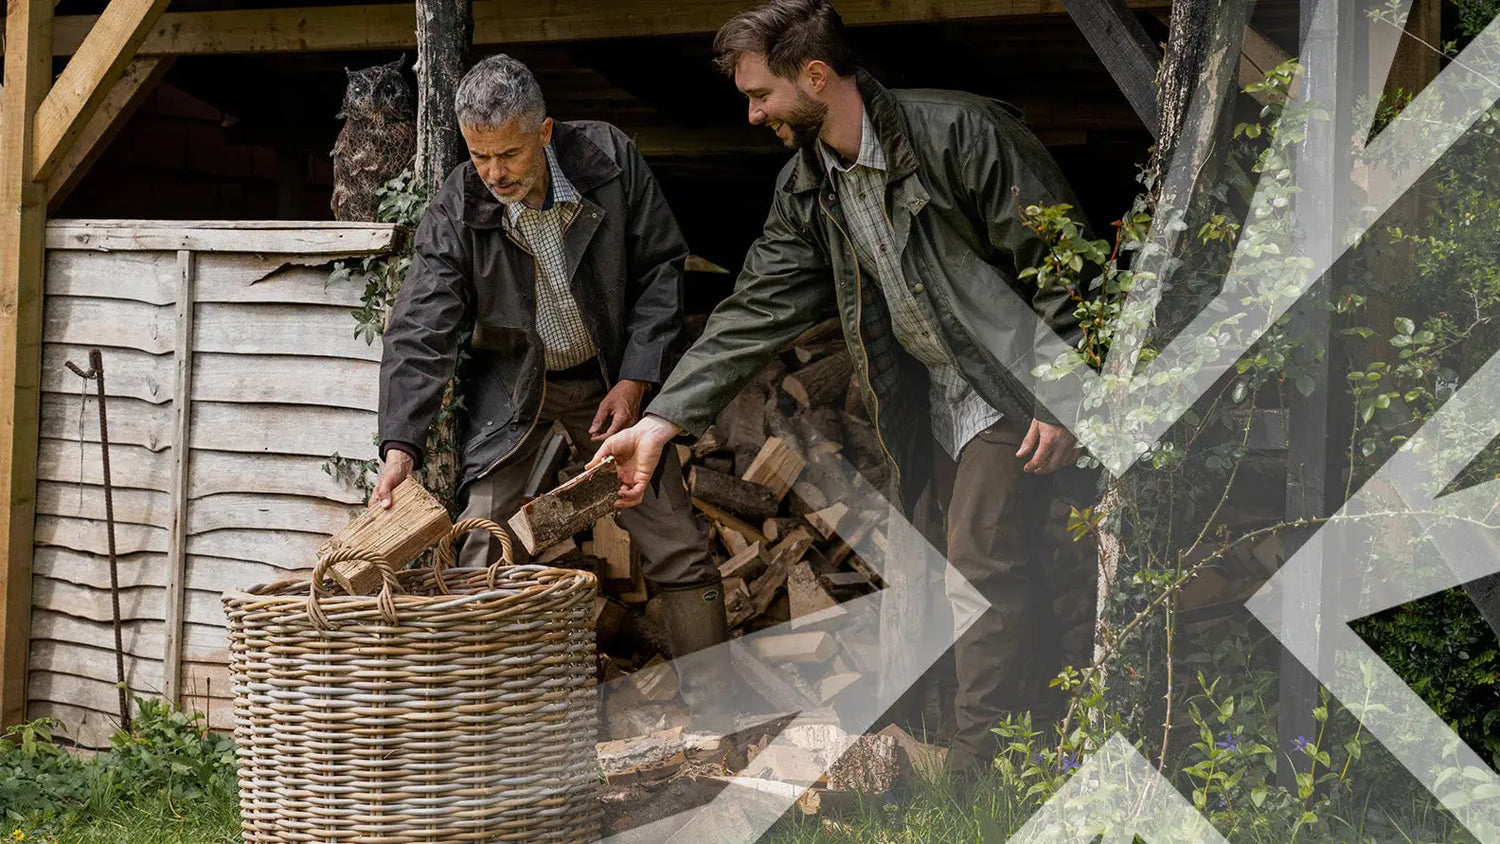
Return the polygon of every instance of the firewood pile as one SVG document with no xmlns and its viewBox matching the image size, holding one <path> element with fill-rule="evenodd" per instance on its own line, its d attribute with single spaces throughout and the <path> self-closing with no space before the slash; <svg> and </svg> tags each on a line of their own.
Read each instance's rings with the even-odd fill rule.
<svg viewBox="0 0 1500 844">
<path fill-rule="evenodd" d="M 750 647 L 731 648 L 731 661 L 742 680 L 769 704 L 769 711 L 838 711 L 843 696 L 858 697 L 881 654 L 878 631 L 862 629 L 840 616 L 839 604 L 883 588 L 879 560 L 888 547 L 889 507 L 880 495 L 889 480 L 886 459 L 858 390 L 852 388 L 853 368 L 835 319 L 805 332 L 754 378 L 694 445 L 676 445 L 683 479 L 723 578 L 732 639 L 785 624 L 785 631 L 756 635 Z M 721 738 L 692 734 L 666 647 L 659 608 L 645 579 L 629 534 L 607 515 L 579 533 L 534 532 L 547 540 L 534 557 L 547 564 L 587 568 L 599 575 L 602 593 L 595 610 L 600 680 L 605 688 L 598 751 L 605 779 L 607 813 L 622 830 L 699 804 L 727 785 L 763 780 L 764 754 L 781 726 L 773 722 Z M 1073 542 L 1067 534 L 1069 503 L 1058 501 L 1046 526 L 1052 581 L 1044 585 L 1062 629 L 1060 663 L 1086 665 L 1092 647 L 1095 556 L 1089 542 Z M 802 812 L 827 816 L 854 792 L 883 793 L 903 787 L 943 752 L 893 725 L 885 733 L 856 737 L 847 755 L 890 774 L 864 780 L 839 774 L 837 765 L 797 803 Z M 542 449 L 528 494 L 534 495 L 567 480 L 580 483 L 587 454 L 571 454 L 559 429 Z M 805 753 L 814 765 L 835 741 L 828 735 L 799 736 L 800 749 L 769 748 L 777 753 Z M 882 768 L 869 759 L 897 760 Z"/>
</svg>

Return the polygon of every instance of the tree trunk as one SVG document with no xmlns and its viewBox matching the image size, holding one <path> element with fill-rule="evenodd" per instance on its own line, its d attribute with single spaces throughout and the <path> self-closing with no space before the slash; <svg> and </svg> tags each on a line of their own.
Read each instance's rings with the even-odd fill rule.
<svg viewBox="0 0 1500 844">
<path fill-rule="evenodd" d="M 430 196 L 441 186 L 449 171 L 463 160 L 466 153 L 454 111 L 454 95 L 467 66 L 472 37 L 472 10 L 470 0 L 416 0 L 416 20 L 418 103 L 416 181 Z"/>
<path fill-rule="evenodd" d="M 467 154 L 458 126 L 454 106 L 455 92 L 467 66 L 473 30 L 471 0 L 417 0 L 415 33 L 417 44 L 417 148 L 412 185 L 430 199 L 444 182 L 448 174 Z M 457 441 L 452 412 L 457 383 L 451 380 L 443 399 L 443 409 L 428 435 L 426 485 L 451 511 L 456 511 Z"/>
<path fill-rule="evenodd" d="M 1146 169 L 1144 210 L 1154 216 L 1153 226 L 1161 226 L 1174 216 L 1190 223 L 1178 245 L 1186 249 L 1195 245 L 1193 211 L 1214 193 L 1221 144 L 1228 140 L 1235 94 L 1240 43 L 1248 15 L 1245 0 L 1219 4 L 1201 0 L 1175 0 L 1171 9 L 1169 36 L 1158 77 L 1160 120 L 1158 140 Z M 1110 661 L 1112 631 L 1130 619 L 1118 587 L 1130 582 L 1142 561 L 1132 559 L 1130 531 L 1137 530 L 1121 519 L 1132 495 L 1133 480 L 1150 467 L 1138 467 L 1122 478 L 1108 478 L 1097 512 L 1103 519 L 1100 526 L 1098 599 L 1096 606 L 1095 663 L 1125 664 L 1118 652 Z M 1185 313 L 1188 318 L 1203 292 L 1201 284 L 1183 283 L 1174 286 L 1173 303 L 1157 303 L 1148 339 L 1158 344 Z M 1155 660 L 1149 642 L 1128 660 L 1139 670 Z M 1105 363 L 1111 374 L 1121 374 L 1126 363 L 1121 355 L 1110 355 Z M 1111 680 L 1119 675 L 1108 669 L 1102 674 L 1107 688 L 1123 685 Z"/>
</svg>

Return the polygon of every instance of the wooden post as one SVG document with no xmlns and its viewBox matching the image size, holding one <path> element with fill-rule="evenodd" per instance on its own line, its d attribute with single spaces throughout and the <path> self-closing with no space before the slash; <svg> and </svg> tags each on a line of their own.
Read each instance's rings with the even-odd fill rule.
<svg viewBox="0 0 1500 844">
<path fill-rule="evenodd" d="M 5 560 L 0 572 L 0 722 L 8 726 L 25 718 L 37 449 L 39 412 L 45 209 L 44 186 L 32 180 L 35 116 L 51 81 L 51 29 L 54 0 L 12 0 L 7 4 L 4 85 L 0 100 L 0 500 L 6 508 L 0 526 L 4 533 Z"/>
<path fill-rule="evenodd" d="M 177 254 L 178 283 L 176 299 L 176 339 L 174 351 L 175 378 L 172 396 L 174 415 L 172 512 L 173 516 L 167 564 L 167 601 L 165 613 L 165 631 L 163 696 L 169 702 L 180 705 L 185 586 L 187 567 L 186 553 L 189 505 L 190 436 L 194 318 L 194 282 L 195 260 L 192 251 L 180 250 Z"/>
<path fill-rule="evenodd" d="M 1335 283 L 1332 257 L 1340 242 L 1338 214 L 1350 191 L 1351 153 L 1343 139 L 1351 136 L 1352 31 L 1359 16 L 1351 0 L 1327 0 L 1334 5 L 1315 18 L 1321 0 L 1301 0 L 1301 50 L 1306 101 L 1332 116 L 1328 119 L 1309 121 L 1299 156 L 1297 182 L 1301 196 L 1297 210 L 1300 231 L 1309 239 L 1300 253 L 1331 269 L 1308 290 L 1293 311 L 1292 333 L 1304 341 L 1292 355 L 1297 368 L 1313 376 L 1315 388 L 1307 395 L 1290 390 L 1287 458 L 1286 515 L 1287 519 L 1319 518 L 1331 511 L 1328 500 L 1330 364 L 1330 316 L 1326 304 Z M 1307 528 L 1285 533 L 1287 556 L 1304 551 L 1306 562 L 1285 585 L 1282 613 L 1297 638 L 1317 642 L 1321 623 L 1322 597 L 1327 587 L 1322 559 L 1322 538 L 1315 529 Z M 1319 703 L 1319 682 L 1290 651 L 1283 650 L 1280 657 L 1279 747 L 1288 747 L 1299 736 L 1314 735 L 1318 727 L 1311 712 Z M 1311 761 L 1295 758 L 1289 765 L 1277 767 L 1277 781 L 1285 787 L 1295 787 L 1297 774 L 1310 769 Z M 1325 661 L 1330 657 L 1315 646 L 1313 659 Z"/>
</svg>

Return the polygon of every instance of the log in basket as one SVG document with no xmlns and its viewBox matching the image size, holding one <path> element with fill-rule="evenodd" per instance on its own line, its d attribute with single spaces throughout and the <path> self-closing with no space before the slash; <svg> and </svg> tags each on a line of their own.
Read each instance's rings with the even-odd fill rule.
<svg viewBox="0 0 1500 844">
<path fill-rule="evenodd" d="M 434 567 L 397 571 L 375 558 L 385 583 L 377 596 L 333 595 L 329 567 L 364 553 L 349 548 L 320 561 L 310 580 L 288 580 L 225 594 L 236 722 L 242 825 L 246 844 L 265 842 L 590 842 L 598 837 L 595 658 L 592 618 L 597 581 L 589 572 L 513 564 L 508 536 L 493 521 L 462 520 L 441 543 Z M 487 530 L 502 543 L 503 560 L 486 569 L 452 568 L 452 538 L 471 530 Z"/>
</svg>

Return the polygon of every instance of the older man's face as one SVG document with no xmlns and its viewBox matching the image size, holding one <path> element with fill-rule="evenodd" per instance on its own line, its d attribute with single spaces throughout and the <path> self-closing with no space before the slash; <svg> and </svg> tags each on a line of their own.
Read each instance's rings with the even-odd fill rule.
<svg viewBox="0 0 1500 844">
<path fill-rule="evenodd" d="M 509 204 L 523 202 L 538 208 L 545 199 L 547 185 L 544 175 L 546 166 L 545 147 L 550 141 L 553 123 L 552 118 L 546 118 L 538 128 L 532 130 L 524 118 L 518 118 L 496 127 L 460 126 L 472 161 L 480 177 L 499 201 Z"/>
</svg>

